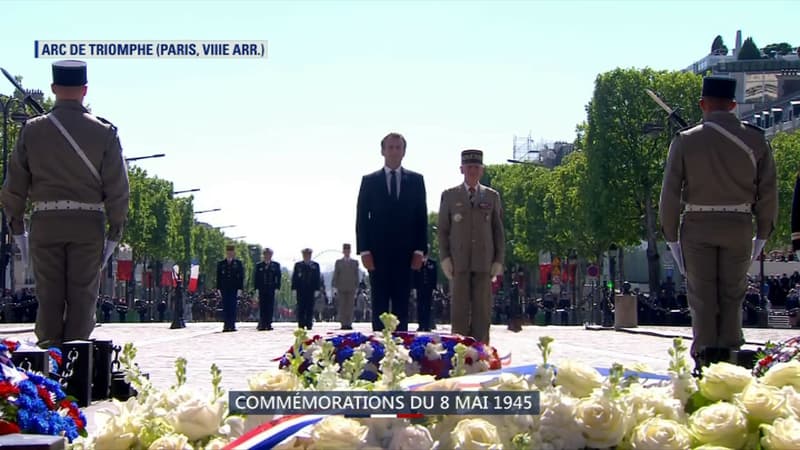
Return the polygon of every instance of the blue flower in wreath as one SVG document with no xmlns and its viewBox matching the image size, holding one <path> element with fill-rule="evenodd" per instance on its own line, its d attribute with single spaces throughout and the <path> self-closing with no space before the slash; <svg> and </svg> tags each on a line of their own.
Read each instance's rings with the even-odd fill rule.
<svg viewBox="0 0 800 450">
<path fill-rule="evenodd" d="M 380 343 L 376 342 L 371 342 L 372 348 L 373 346 L 373 351 L 371 356 L 368 361 L 374 364 L 378 365 L 383 358 L 385 354 L 385 349 Z"/>
<path fill-rule="evenodd" d="M 337 336 L 332 338 L 331 337 L 330 341 L 333 345 L 335 349 L 339 349 L 342 345 L 344 338 L 341 336 Z"/>
<path fill-rule="evenodd" d="M 375 372 L 364 370 L 366 371 L 363 371 L 359 378 L 363 380 L 369 381 L 372 382 L 376 381 L 379 375 Z"/>
<path fill-rule="evenodd" d="M 348 347 L 344 347 L 336 351 L 336 362 L 340 364 L 347 360 L 352 356 L 354 352 L 352 348 Z"/>
</svg>

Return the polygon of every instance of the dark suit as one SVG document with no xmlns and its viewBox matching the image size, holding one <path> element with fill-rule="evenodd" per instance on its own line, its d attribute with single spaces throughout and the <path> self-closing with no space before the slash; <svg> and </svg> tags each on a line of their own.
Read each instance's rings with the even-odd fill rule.
<svg viewBox="0 0 800 450">
<path fill-rule="evenodd" d="M 311 260 L 307 263 L 300 261 L 295 264 L 292 276 L 292 284 L 291 288 L 297 292 L 297 297 L 296 314 L 299 327 L 311 330 L 313 325 L 313 317 L 315 298 L 315 292 L 320 290 L 322 281 L 319 264 Z"/>
<path fill-rule="evenodd" d="M 435 261 L 428 258 L 419 271 L 414 272 L 414 287 L 417 292 L 417 314 L 420 331 L 431 331 L 434 327 L 432 315 L 432 299 L 433 291 L 437 284 L 437 266 Z"/>
<path fill-rule="evenodd" d="M 217 269 L 217 289 L 221 292 L 223 305 L 224 330 L 231 330 L 235 329 L 235 325 L 237 313 L 237 290 L 242 290 L 244 281 L 244 270 L 242 262 L 238 259 L 234 259 L 229 263 L 227 259 L 218 262 Z"/>
<path fill-rule="evenodd" d="M 384 328 L 379 316 L 384 312 L 391 311 L 399 320 L 398 331 L 408 331 L 408 305 L 410 292 L 411 276 L 410 264 L 415 251 L 423 252 L 427 247 L 427 210 L 424 180 L 420 174 L 401 168 L 399 172 L 400 185 L 398 197 L 392 198 L 389 193 L 386 174 L 383 169 L 363 177 L 358 198 L 356 231 L 358 253 L 371 252 L 376 270 L 369 272 L 372 291 L 372 307 L 373 331 L 379 331 Z"/>
<path fill-rule="evenodd" d="M 273 316 L 275 297 L 275 291 L 280 289 L 282 276 L 280 264 L 271 260 L 269 263 L 262 261 L 256 265 L 254 276 L 254 285 L 259 295 L 259 319 L 258 330 L 270 329 Z"/>
</svg>

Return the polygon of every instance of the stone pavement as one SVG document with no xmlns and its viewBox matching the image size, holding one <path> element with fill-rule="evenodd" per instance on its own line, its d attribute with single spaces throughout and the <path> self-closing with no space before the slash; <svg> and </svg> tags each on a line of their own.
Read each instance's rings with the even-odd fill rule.
<svg viewBox="0 0 800 450">
<path fill-rule="evenodd" d="M 93 337 L 112 340 L 116 346 L 132 341 L 138 350 L 137 363 L 157 387 L 167 387 L 174 383 L 174 360 L 181 356 L 187 359 L 187 384 L 209 393 L 211 383 L 210 366 L 214 362 L 222 369 L 223 387 L 227 389 L 247 389 L 247 378 L 259 372 L 278 367 L 273 359 L 281 357 L 293 342 L 294 323 L 275 323 L 273 331 L 257 331 L 255 322 L 238 323 L 239 332 L 221 333 L 222 323 L 202 323 L 189 323 L 185 329 L 169 330 L 170 323 L 130 324 L 104 324 L 95 330 Z M 669 359 L 667 351 L 671 346 L 673 334 L 691 337 L 691 329 L 687 327 L 643 327 L 621 331 L 598 328 L 587 329 L 577 326 L 525 326 L 519 334 L 508 331 L 505 326 L 493 325 L 491 332 L 492 342 L 501 356 L 512 353 L 512 366 L 542 362 L 537 345 L 539 337 L 547 335 L 555 339 L 552 356 L 554 364 L 565 359 L 579 360 L 595 367 L 609 367 L 616 361 L 628 367 L 639 364 L 661 373 L 667 370 Z M 800 330 L 772 329 L 745 329 L 746 341 L 756 343 L 783 340 L 800 334 Z M 0 336 L 32 341 L 34 337 L 32 324 L 1 324 Z M 339 323 L 316 323 L 313 333 L 320 334 L 337 331 Z M 86 412 L 92 429 L 94 412 L 108 402 L 95 402 Z M 370 323 L 355 323 L 355 331 L 371 333 Z M 439 325 L 438 332 L 449 333 L 449 325 Z M 745 348 L 757 348 L 751 344 Z M 411 329 L 416 329 L 416 324 L 412 324 Z"/>
</svg>

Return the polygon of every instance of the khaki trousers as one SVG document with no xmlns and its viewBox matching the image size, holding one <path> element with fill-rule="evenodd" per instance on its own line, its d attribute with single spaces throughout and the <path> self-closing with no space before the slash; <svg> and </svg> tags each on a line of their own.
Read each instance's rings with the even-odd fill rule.
<svg viewBox="0 0 800 450">
<path fill-rule="evenodd" d="M 55 211 L 35 213 L 31 221 L 30 246 L 38 305 L 35 329 L 39 347 L 46 347 L 73 340 L 88 340 L 95 326 L 96 305 L 99 289 L 99 279 L 105 232 L 105 222 L 102 214 L 82 211 Z"/>
<path fill-rule="evenodd" d="M 480 272 L 456 272 L 451 283 L 452 298 L 451 311 L 451 321 L 452 333 L 471 336 L 485 344 L 489 344 L 489 334 L 491 322 L 492 300 L 491 295 L 491 274 Z"/>
<path fill-rule="evenodd" d="M 355 291 L 346 291 L 338 290 L 337 295 L 337 315 L 343 328 L 350 327 L 352 326 L 354 305 L 355 301 Z"/>
<path fill-rule="evenodd" d="M 696 355 L 705 348 L 713 347 L 737 350 L 744 344 L 742 329 L 742 306 L 747 287 L 746 276 L 751 261 L 753 225 L 749 213 L 685 213 L 681 228 L 680 239 L 685 265 L 688 288 L 688 301 L 691 313 L 693 333 L 692 354 Z"/>
</svg>

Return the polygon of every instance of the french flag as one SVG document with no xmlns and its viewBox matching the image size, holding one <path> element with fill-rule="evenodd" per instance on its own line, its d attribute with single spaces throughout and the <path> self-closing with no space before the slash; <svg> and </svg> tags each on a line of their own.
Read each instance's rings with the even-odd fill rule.
<svg viewBox="0 0 800 450">
<path fill-rule="evenodd" d="M 196 292 L 198 287 L 199 269 L 199 263 L 197 259 L 193 259 L 191 263 L 189 284 L 188 289 L 189 292 Z"/>
</svg>

